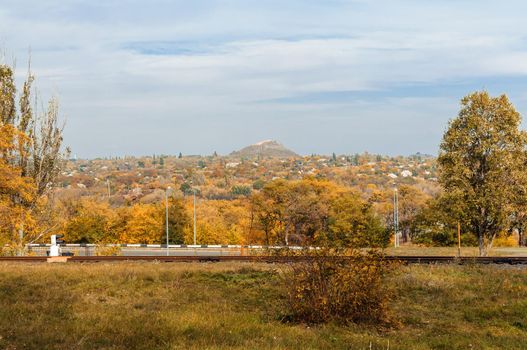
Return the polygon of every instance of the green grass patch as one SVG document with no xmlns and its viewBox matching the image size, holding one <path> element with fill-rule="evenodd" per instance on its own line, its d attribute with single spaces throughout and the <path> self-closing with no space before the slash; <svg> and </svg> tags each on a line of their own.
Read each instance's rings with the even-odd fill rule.
<svg viewBox="0 0 527 350">
<path fill-rule="evenodd" d="M 0 263 L 0 349 L 371 349 L 400 349 L 523 349 L 527 343 L 527 269 L 506 266 L 487 266 L 427 265 L 402 267 L 389 281 L 395 288 L 397 298 L 390 304 L 401 326 L 381 331 L 371 326 L 352 325 L 344 327 L 331 324 L 314 326 L 287 323 L 279 318 L 284 312 L 285 291 L 278 272 L 279 265 L 239 263 L 183 264 L 123 263 L 93 264 L 16 264 Z"/>
</svg>

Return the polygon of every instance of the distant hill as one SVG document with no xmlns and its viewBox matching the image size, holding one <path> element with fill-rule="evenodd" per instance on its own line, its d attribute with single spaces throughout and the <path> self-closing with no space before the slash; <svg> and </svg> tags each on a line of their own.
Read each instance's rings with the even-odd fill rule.
<svg viewBox="0 0 527 350">
<path fill-rule="evenodd" d="M 248 146 L 237 151 L 233 152 L 229 155 L 230 157 L 251 158 L 261 157 L 282 158 L 299 157 L 296 153 L 286 148 L 278 142 L 273 140 L 265 140 L 252 145 Z"/>
</svg>

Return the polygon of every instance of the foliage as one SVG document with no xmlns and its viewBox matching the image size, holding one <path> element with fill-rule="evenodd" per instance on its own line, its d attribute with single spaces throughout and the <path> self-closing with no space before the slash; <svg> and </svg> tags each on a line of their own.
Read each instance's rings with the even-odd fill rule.
<svg viewBox="0 0 527 350">
<path fill-rule="evenodd" d="M 486 92 L 475 92 L 462 99 L 460 112 L 457 118 L 451 120 L 440 147 L 438 162 L 440 173 L 440 181 L 447 193 L 454 198 L 469 222 L 471 231 L 478 237 L 480 254 L 485 255 L 497 234 L 507 229 L 507 221 L 514 210 L 515 198 L 520 195 L 525 196 L 527 134 L 519 129 L 521 121 L 520 116 L 506 96 L 492 97 Z"/>
<path fill-rule="evenodd" d="M 189 183 L 185 182 L 180 185 L 180 191 L 184 193 L 183 194 L 187 195 L 191 195 L 193 194 L 193 190 L 191 185 Z"/>
<path fill-rule="evenodd" d="M 205 205 L 197 205 L 197 242 L 200 244 L 241 244 L 245 242 L 248 236 L 250 224 L 250 220 L 246 206 L 242 201 L 236 201 L 219 200 L 215 201 L 210 201 Z M 185 243 L 193 243 L 193 227 L 189 225 L 185 231 Z M 191 213 L 193 209 L 191 201 L 187 205 L 187 212 Z"/>
<path fill-rule="evenodd" d="M 253 182 L 253 189 L 257 190 L 261 190 L 264 186 L 265 185 L 265 181 L 261 180 L 263 179 L 259 179 Z"/>
<path fill-rule="evenodd" d="M 251 193 L 251 188 L 248 186 L 241 185 L 237 185 L 232 187 L 231 192 L 234 196 L 244 196 L 246 197 L 250 195 Z"/>
<path fill-rule="evenodd" d="M 500 234 L 495 238 L 493 246 L 498 247 L 516 247 L 518 246 L 518 242 L 512 235 Z"/>
<path fill-rule="evenodd" d="M 64 237 L 65 241 L 72 243 L 96 243 L 103 242 L 108 243 L 113 242 L 117 242 L 117 238 L 115 234 L 117 227 L 117 219 L 116 212 L 111 208 L 107 202 L 102 202 L 85 199 L 71 203 L 67 207 L 69 217 L 63 229 Z"/>
<path fill-rule="evenodd" d="M 331 250 L 324 249 L 301 253 L 309 259 L 292 263 L 289 267 L 289 272 L 284 275 L 284 284 L 288 291 L 288 304 L 290 308 L 290 319 L 298 322 L 311 323 L 326 323 L 332 321 L 345 324 L 350 323 L 364 323 L 382 326 L 388 325 L 393 321 L 390 314 L 389 305 L 392 299 L 392 293 L 386 286 L 386 277 L 391 265 L 383 259 L 382 254 L 374 251 L 363 252 L 350 249 L 345 257 Z"/>
<path fill-rule="evenodd" d="M 191 223 L 191 219 L 185 207 L 184 201 L 180 198 L 170 197 L 168 205 L 168 217 L 169 239 L 169 244 L 180 244 L 185 243 L 185 230 L 189 227 Z M 161 243 L 166 241 L 165 231 L 166 233 L 166 219 L 163 223 L 163 233 L 160 239 Z"/>
<path fill-rule="evenodd" d="M 95 255 L 98 256 L 116 256 L 121 255 L 121 248 L 117 246 L 116 246 L 97 245 L 95 249 Z"/>
<path fill-rule="evenodd" d="M 332 201 L 329 216 L 328 232 L 324 240 L 319 240 L 319 244 L 341 247 L 384 247 L 389 241 L 390 232 L 386 230 L 379 219 L 373 212 L 370 204 L 363 201 L 357 193 L 349 192 L 344 192 Z"/>
<path fill-rule="evenodd" d="M 159 205 L 151 204 L 135 204 L 128 208 L 122 208 L 120 211 L 120 219 L 124 225 L 120 225 L 123 229 L 119 231 L 119 241 L 122 242 L 133 243 L 150 244 L 159 243 L 160 232 L 163 232 L 163 210 Z"/>
<path fill-rule="evenodd" d="M 21 143 L 26 137 L 12 126 L 5 124 L 0 124 L 0 228 L 0 245 L 4 250 L 6 244 L 10 244 L 8 250 L 19 249 L 20 239 L 19 234 L 24 227 L 28 229 L 33 227 L 35 223 L 34 217 L 29 209 L 29 204 L 33 202 L 36 196 L 36 189 L 31 178 L 23 176 L 20 168 L 14 165 L 12 160 L 16 157 L 15 149 L 17 140 Z"/>
<path fill-rule="evenodd" d="M 260 192 L 252 196 L 252 211 L 266 244 L 319 244 L 348 245 L 352 244 L 360 246 L 386 244 L 387 238 L 379 220 L 373 213 L 369 204 L 353 191 L 336 185 L 328 181 L 308 178 L 298 181 L 277 180 L 267 183 Z"/>
<path fill-rule="evenodd" d="M 430 246 L 448 246 L 457 245 L 458 240 L 457 235 L 457 230 L 458 222 L 461 226 L 461 244 L 470 246 L 477 245 L 477 241 L 472 233 L 466 230 L 469 226 L 466 218 L 464 219 L 462 214 L 455 210 L 456 202 L 449 196 L 444 194 L 436 198 L 429 200 L 426 206 L 420 209 L 410 224 L 410 229 L 413 242 Z"/>
<path fill-rule="evenodd" d="M 34 77 L 30 71 L 23 85 L 17 109 L 17 90 L 15 85 L 13 68 L 7 65 L 0 65 L 0 126 L 3 132 L 12 135 L 10 139 L 9 151 L 2 154 L 2 160 L 4 167 L 8 166 L 17 171 L 24 182 L 31 181 L 34 193 L 30 198 L 23 193 L 17 194 L 11 194 L 11 204 L 15 204 L 25 214 L 17 214 L 19 223 L 15 227 L 11 225 L 12 232 L 8 233 L 7 241 L 12 248 L 16 246 L 20 253 L 25 243 L 32 242 L 49 233 L 54 226 L 52 210 L 53 210 L 52 189 L 68 152 L 62 153 L 62 127 L 58 125 L 59 113 L 58 102 L 54 97 L 50 100 L 47 107 L 41 111 L 33 110 L 32 105 L 37 106 L 35 97 L 31 96 Z M 6 205 L 4 199 L 3 207 L 10 207 Z"/>
</svg>

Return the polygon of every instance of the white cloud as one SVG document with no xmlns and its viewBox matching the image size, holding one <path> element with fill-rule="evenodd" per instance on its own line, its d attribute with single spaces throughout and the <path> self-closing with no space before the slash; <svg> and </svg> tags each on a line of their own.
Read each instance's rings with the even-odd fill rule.
<svg viewBox="0 0 527 350">
<path fill-rule="evenodd" d="M 224 153 L 261 138 L 280 139 L 301 153 L 374 149 L 380 152 L 394 152 L 394 147 L 382 144 L 389 131 L 376 128 L 392 118 L 413 115 L 414 122 L 401 129 L 391 128 L 395 140 L 405 137 L 396 152 L 433 151 L 439 140 L 421 137 L 423 126 L 414 120 L 430 119 L 436 129 L 450 118 L 457 107 L 457 97 L 445 96 L 440 84 L 466 84 L 468 88 L 481 88 L 501 77 L 527 77 L 527 32 L 523 18 L 527 5 L 520 1 L 511 1 L 508 7 L 491 2 L 459 1 L 434 2 L 410 1 L 263 1 L 259 2 L 179 1 L 107 1 L 100 3 L 81 1 L 9 1 L 0 6 L 0 41 L 18 56 L 19 78 L 25 74 L 24 60 L 29 46 L 33 52 L 33 65 L 41 91 L 58 93 L 68 118 L 67 140 L 80 156 L 104 155 L 105 151 L 121 154 L 180 151 L 197 153 L 215 149 Z M 310 95 L 343 91 L 380 91 L 397 89 L 389 98 L 372 98 L 365 94 L 351 100 L 337 99 L 329 103 L 306 102 Z M 309 146 L 295 131 L 314 136 L 329 117 L 334 123 L 334 134 L 311 138 Z M 165 55 L 148 54 L 149 44 L 164 43 L 169 47 Z M 281 98 L 308 96 L 296 104 L 278 103 Z M 512 95 L 524 96 L 521 83 L 510 87 Z M 396 89 L 417 84 L 432 90 L 425 95 L 417 88 Z M 351 131 L 359 129 L 371 137 L 347 137 Z M 374 122 L 368 125 L 353 113 Z M 206 135 L 206 141 L 188 135 Z M 94 135 L 101 139 L 93 144 Z"/>
</svg>

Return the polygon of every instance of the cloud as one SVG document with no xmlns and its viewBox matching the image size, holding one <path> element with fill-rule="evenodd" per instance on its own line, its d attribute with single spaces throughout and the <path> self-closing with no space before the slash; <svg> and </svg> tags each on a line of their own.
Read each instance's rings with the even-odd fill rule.
<svg viewBox="0 0 527 350">
<path fill-rule="evenodd" d="M 17 57 L 19 81 L 26 73 L 24 61 L 31 46 L 33 68 L 43 95 L 58 94 L 68 120 L 66 140 L 79 156 L 128 154 L 228 152 L 259 139 L 278 139 L 301 153 L 368 150 L 384 153 L 435 152 L 446 121 L 456 113 L 459 98 L 472 90 L 485 88 L 494 93 L 508 92 L 522 113 L 526 113 L 527 61 L 527 29 L 523 24 L 527 3 L 512 0 L 506 7 L 489 1 L 424 2 L 415 0 L 386 1 L 190 1 L 155 0 L 147 3 L 138 0 L 94 2 L 77 0 L 65 1 L 4 0 L 0 12 L 0 41 Z M 407 122 L 400 128 L 391 122 L 398 119 Z"/>
</svg>

